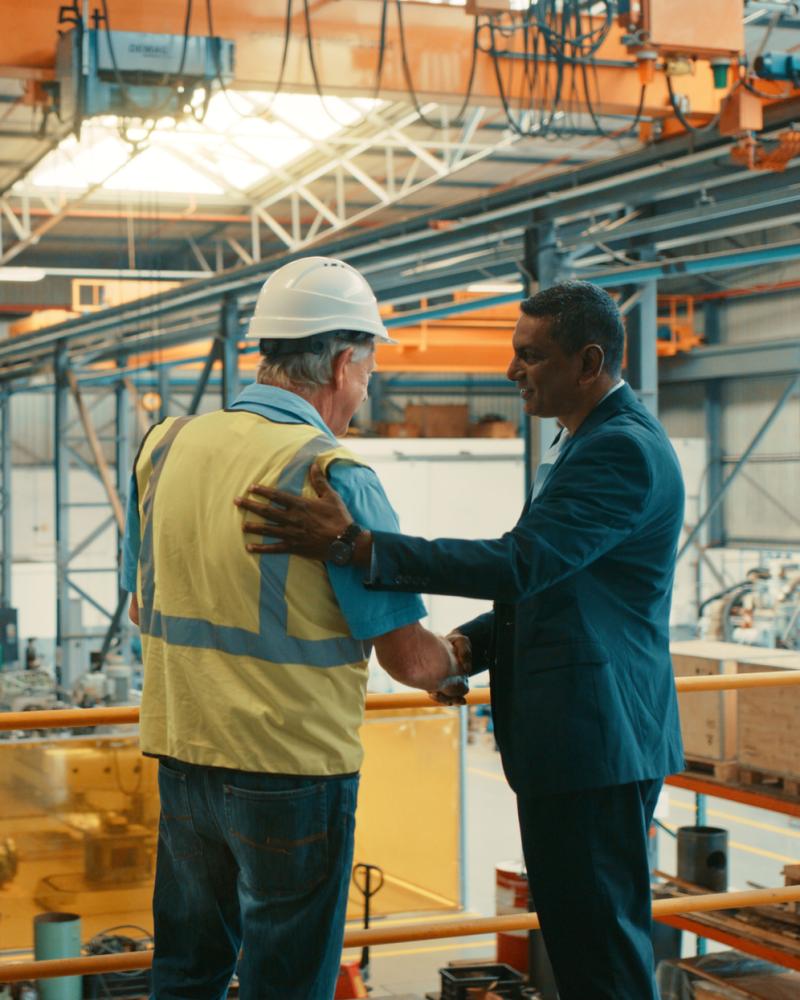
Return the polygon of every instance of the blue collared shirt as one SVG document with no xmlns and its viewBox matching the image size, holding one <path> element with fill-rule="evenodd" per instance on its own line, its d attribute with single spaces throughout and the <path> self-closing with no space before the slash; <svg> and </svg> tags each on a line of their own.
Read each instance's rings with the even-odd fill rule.
<svg viewBox="0 0 800 1000">
<path fill-rule="evenodd" d="M 363 572 L 355 567 L 338 567 L 326 562 L 327 573 L 341 611 L 354 638 L 369 639 L 417 621 L 428 614 L 419 595 L 364 590 Z M 355 521 L 371 530 L 400 532 L 399 521 L 373 469 L 336 461 L 329 468 L 329 481 L 343 499 Z M 242 390 L 230 409 L 250 411 L 278 423 L 308 424 L 330 437 L 333 446 L 339 443 L 317 411 L 309 402 L 294 393 L 275 387 L 253 383 Z M 140 544 L 140 522 L 136 477 L 132 475 L 130 483 L 120 585 L 129 592 L 135 592 Z"/>
</svg>

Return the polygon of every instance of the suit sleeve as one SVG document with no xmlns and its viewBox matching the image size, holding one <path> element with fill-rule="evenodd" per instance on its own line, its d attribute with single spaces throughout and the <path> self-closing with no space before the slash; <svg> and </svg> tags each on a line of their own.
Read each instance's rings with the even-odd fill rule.
<svg viewBox="0 0 800 1000">
<path fill-rule="evenodd" d="M 573 445 L 570 456 L 553 471 L 545 493 L 536 500 L 512 530 L 495 540 L 440 539 L 436 541 L 378 532 L 373 535 L 374 571 L 367 587 L 450 595 L 515 603 L 553 585 L 591 564 L 634 532 L 643 517 L 653 487 L 648 460 L 638 443 L 627 435 L 611 434 Z"/>
<path fill-rule="evenodd" d="M 494 612 L 488 612 L 460 626 L 456 630 L 469 639 L 472 658 L 472 663 L 469 675 L 474 675 L 488 669 L 491 665 L 490 660 L 492 648 L 492 638 L 494 630 Z"/>
</svg>

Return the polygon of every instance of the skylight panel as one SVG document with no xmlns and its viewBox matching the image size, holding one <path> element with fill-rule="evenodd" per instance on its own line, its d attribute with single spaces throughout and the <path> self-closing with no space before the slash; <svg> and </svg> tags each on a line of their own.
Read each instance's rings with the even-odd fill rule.
<svg viewBox="0 0 800 1000">
<path fill-rule="evenodd" d="M 349 100 L 304 94 L 227 91 L 214 94 L 200 121 L 190 116 L 178 122 L 164 118 L 154 125 L 107 116 L 84 123 L 79 143 L 73 136 L 66 139 L 33 170 L 26 182 L 47 190 L 83 190 L 94 184 L 103 183 L 104 189 L 137 193 L 173 193 L 207 195 L 246 191 L 268 180 L 275 171 L 281 171 L 314 148 L 314 143 L 332 137 L 343 128 L 356 123 L 384 102 L 361 98 Z M 132 158 L 133 143 L 141 143 L 143 148 Z M 202 116 L 202 104 L 196 105 L 195 114 Z M 197 169 L 186 161 L 194 159 Z"/>
</svg>

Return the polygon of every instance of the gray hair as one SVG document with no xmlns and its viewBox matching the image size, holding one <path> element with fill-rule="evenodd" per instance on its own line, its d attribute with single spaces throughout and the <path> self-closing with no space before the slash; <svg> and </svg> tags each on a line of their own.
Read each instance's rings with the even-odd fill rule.
<svg viewBox="0 0 800 1000">
<path fill-rule="evenodd" d="M 271 385 L 297 392 L 300 396 L 311 393 L 330 382 L 333 370 L 333 362 L 336 356 L 350 347 L 353 351 L 352 361 L 359 362 L 370 356 L 374 350 L 374 337 L 365 342 L 356 343 L 345 337 L 331 336 L 324 338 L 318 351 L 308 351 L 269 357 L 262 355 L 256 378 L 257 383 Z"/>
</svg>

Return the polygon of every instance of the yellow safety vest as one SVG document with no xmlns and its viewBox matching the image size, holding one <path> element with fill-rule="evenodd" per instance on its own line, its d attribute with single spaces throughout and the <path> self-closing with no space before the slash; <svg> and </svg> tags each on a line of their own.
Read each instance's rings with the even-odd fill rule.
<svg viewBox="0 0 800 1000">
<path fill-rule="evenodd" d="M 256 556 L 245 551 L 242 529 L 245 514 L 231 502 L 255 482 L 313 496 L 307 472 L 318 458 L 325 468 L 336 459 L 364 464 L 310 424 L 280 424 L 240 409 L 186 418 L 167 418 L 148 433 L 136 461 L 141 537 L 137 591 L 144 662 L 144 684 L 140 729 L 141 746 L 144 753 L 171 756 L 191 763 L 289 775 L 334 775 L 358 771 L 363 756 L 358 731 L 363 719 L 369 646 L 351 636 L 338 606 L 323 563 L 295 556 Z"/>
</svg>

